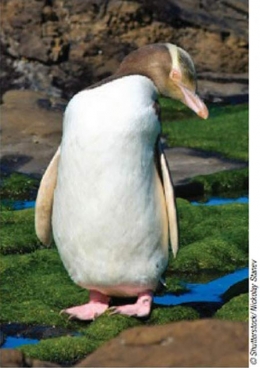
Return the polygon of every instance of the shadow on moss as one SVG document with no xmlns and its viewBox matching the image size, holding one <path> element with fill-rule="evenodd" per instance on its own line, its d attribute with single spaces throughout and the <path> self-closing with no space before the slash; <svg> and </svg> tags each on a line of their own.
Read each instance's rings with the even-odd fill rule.
<svg viewBox="0 0 260 368">
<path fill-rule="evenodd" d="M 224 171 L 217 173 L 209 175 L 199 176 L 193 178 L 190 183 L 201 186 L 201 190 L 204 195 L 219 195 L 221 194 L 227 197 L 237 197 L 246 193 L 248 193 L 249 185 L 249 177 L 248 168 L 244 168 L 238 170 Z"/>
<path fill-rule="evenodd" d="M 38 188 L 39 184 L 39 180 L 33 178 L 27 175 L 18 173 L 14 173 L 10 175 L 2 174 L 0 189 L 0 194 L 1 200 L 10 200 L 8 201 L 17 200 L 30 200 L 35 198 Z"/>
</svg>

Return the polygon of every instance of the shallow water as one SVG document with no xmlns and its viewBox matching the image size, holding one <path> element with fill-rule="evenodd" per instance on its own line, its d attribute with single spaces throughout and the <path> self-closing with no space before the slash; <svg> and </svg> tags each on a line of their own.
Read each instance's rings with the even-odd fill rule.
<svg viewBox="0 0 260 368">
<path fill-rule="evenodd" d="M 221 277 L 207 283 L 202 284 L 200 283 L 182 283 L 188 290 L 188 291 L 180 295 L 176 295 L 168 293 L 162 296 L 154 296 L 154 303 L 160 305 L 165 305 L 170 306 L 194 302 L 216 302 L 223 303 L 222 296 L 229 288 L 239 282 L 248 278 L 249 272 L 248 268 L 243 268 L 232 273 Z"/>
<path fill-rule="evenodd" d="M 205 205 L 210 206 L 217 205 L 234 204 L 232 203 L 248 204 L 249 202 L 249 197 L 247 196 L 241 196 L 243 197 L 235 198 L 229 198 L 213 197 L 209 198 L 206 202 L 195 201 L 191 201 L 191 204 L 196 205 Z"/>
<path fill-rule="evenodd" d="M 11 209 L 17 210 L 21 210 L 30 208 L 34 208 L 35 206 L 36 201 L 14 201 L 11 206 L 13 208 Z"/>
<path fill-rule="evenodd" d="M 17 337 L 7 336 L 4 343 L 1 347 L 2 348 L 16 348 L 22 346 L 22 345 L 35 344 L 39 342 L 39 340 L 35 339 L 26 338 L 22 337 Z"/>
</svg>

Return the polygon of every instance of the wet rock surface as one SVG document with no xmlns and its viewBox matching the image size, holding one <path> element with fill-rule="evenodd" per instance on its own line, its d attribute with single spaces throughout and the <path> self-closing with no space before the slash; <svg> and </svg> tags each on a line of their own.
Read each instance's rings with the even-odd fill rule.
<svg viewBox="0 0 260 368">
<path fill-rule="evenodd" d="M 167 366 L 172 367 L 244 367 L 248 366 L 248 327 L 246 323 L 204 319 L 206 320 L 189 321 L 185 321 L 169 324 L 163 326 L 141 327 L 136 327 L 125 331 L 115 338 L 105 344 L 76 365 L 76 367 L 159 367 Z M 58 366 L 47 362 L 41 362 L 27 358 L 19 351 L 11 349 L 3 349 L 1 355 L 1 367 L 45 367 Z"/>
<path fill-rule="evenodd" d="M 248 0 L 221 0 L 217 2 L 213 0 L 169 0 L 155 1 L 137 0 L 127 1 L 109 0 L 105 1 L 95 0 L 86 1 L 80 0 L 73 2 L 66 0 L 40 1 L 10 0 L 1 2 L 1 36 L 3 65 L 1 79 L 3 86 L 2 93 L 14 87 L 46 91 L 49 95 L 70 97 L 77 91 L 113 73 L 126 54 L 136 48 L 148 43 L 161 42 L 171 42 L 180 45 L 192 55 L 197 69 L 201 94 L 210 100 L 226 101 L 235 95 L 240 99 L 246 99 L 248 94 Z"/>
<path fill-rule="evenodd" d="M 38 176 L 42 175 L 55 152 L 59 144 L 61 135 L 62 123 L 62 114 L 61 110 L 62 102 L 60 99 L 51 99 L 42 93 L 28 90 L 13 90 L 7 92 L 3 97 L 3 103 L 0 107 L 1 111 L 2 144 L 1 145 L 1 166 L 10 172 L 15 171 Z"/>
<path fill-rule="evenodd" d="M 188 182 L 188 179 L 198 175 L 206 175 L 215 173 L 221 171 L 244 168 L 248 165 L 243 161 L 227 159 L 217 154 L 203 151 L 198 149 L 194 149 L 182 147 L 174 147 L 172 148 L 165 149 L 165 152 L 173 180 L 176 186 L 182 185 Z"/>
</svg>

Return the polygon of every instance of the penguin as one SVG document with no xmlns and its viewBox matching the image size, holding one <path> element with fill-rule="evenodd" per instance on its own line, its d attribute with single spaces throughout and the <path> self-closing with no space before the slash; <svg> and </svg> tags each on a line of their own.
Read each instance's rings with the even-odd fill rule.
<svg viewBox="0 0 260 368">
<path fill-rule="evenodd" d="M 178 249 L 178 228 L 174 189 L 165 154 L 160 142 L 161 130 L 158 96 L 164 96 L 182 102 L 202 118 L 208 118 L 208 109 L 196 92 L 196 74 L 193 61 L 187 52 L 174 44 L 166 43 L 158 43 L 144 46 L 132 52 L 123 60 L 118 69 L 113 75 L 79 92 L 69 101 L 64 114 L 61 144 L 42 178 L 36 200 L 35 217 L 36 234 L 44 245 L 48 245 L 53 237 L 62 261 L 72 280 L 81 287 L 89 290 L 89 302 L 83 305 L 70 307 L 62 311 L 72 318 L 83 320 L 92 320 L 106 312 L 142 317 L 150 316 L 153 295 L 168 264 L 168 254 L 170 245 L 175 257 Z M 135 303 L 116 306 L 110 306 L 111 297 L 136 297 Z"/>
</svg>

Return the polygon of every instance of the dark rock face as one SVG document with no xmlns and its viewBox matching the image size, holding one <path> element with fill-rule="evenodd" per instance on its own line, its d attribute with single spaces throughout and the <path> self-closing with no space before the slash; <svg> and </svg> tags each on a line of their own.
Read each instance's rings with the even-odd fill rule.
<svg viewBox="0 0 260 368">
<path fill-rule="evenodd" d="M 158 1 L 138 0 L 127 1 L 119 0 L 79 0 L 75 1 L 63 0 L 30 1 L 22 0 L 6 0 L 1 2 L 1 36 L 3 59 L 3 71 L 2 82 L 6 85 L 5 73 L 12 74 L 9 86 L 24 87 L 44 91 L 55 96 L 63 94 L 67 99 L 84 87 L 113 73 L 125 55 L 134 49 L 148 43 L 161 42 L 175 43 L 186 49 L 193 57 L 201 83 L 199 85 L 206 96 L 209 89 L 205 81 L 212 80 L 206 73 L 211 73 L 217 80 L 223 75 L 229 74 L 228 83 L 242 74 L 245 78 L 235 86 L 240 94 L 245 92 L 247 85 L 248 57 L 248 1 L 242 0 L 165 0 Z M 5 85 L 4 92 L 8 89 Z"/>
</svg>

